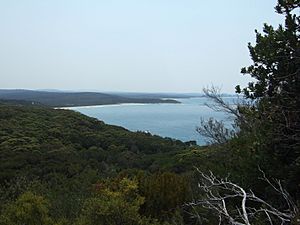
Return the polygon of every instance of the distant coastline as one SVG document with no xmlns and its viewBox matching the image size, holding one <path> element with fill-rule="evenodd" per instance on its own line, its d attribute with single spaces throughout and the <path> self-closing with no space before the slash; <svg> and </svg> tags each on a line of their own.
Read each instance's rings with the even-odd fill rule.
<svg viewBox="0 0 300 225">
<path fill-rule="evenodd" d="M 148 96 L 135 94 L 135 96 L 130 97 L 124 94 L 124 95 L 118 94 L 120 95 L 95 92 L 53 92 L 45 91 L 23 90 L 19 89 L 15 90 L 6 90 L 0 89 L 0 100 L 9 101 L 20 101 L 27 102 L 27 104 L 38 105 L 42 105 L 55 108 L 64 107 L 96 106 L 103 105 L 128 104 L 155 104 L 162 103 L 177 104 L 181 102 L 176 100 L 170 98 L 164 99 L 160 96 Z"/>
</svg>

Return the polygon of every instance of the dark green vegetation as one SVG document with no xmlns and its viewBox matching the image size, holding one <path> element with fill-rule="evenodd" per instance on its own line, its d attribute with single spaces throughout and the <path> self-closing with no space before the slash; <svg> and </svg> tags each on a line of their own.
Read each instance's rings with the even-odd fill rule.
<svg viewBox="0 0 300 225">
<path fill-rule="evenodd" d="M 184 171 L 184 167 L 179 167 L 174 163 L 180 159 L 175 157 L 180 152 L 189 151 L 191 145 L 174 140 L 140 132 L 134 133 L 120 127 L 107 125 L 100 121 L 69 110 L 57 110 L 41 106 L 14 105 L 13 101 L 10 105 L 4 104 L 0 105 L 0 181 L 1 185 L 0 196 L 1 208 L 9 218 L 2 218 L 5 224 L 15 224 L 31 215 L 20 215 L 20 218 L 11 218 L 10 210 L 21 210 L 23 202 L 29 202 L 43 212 L 28 212 L 33 214 L 45 213 L 45 218 L 51 217 L 52 222 L 66 220 L 71 224 L 78 220 L 93 221 L 85 207 L 95 207 L 111 195 L 120 196 L 113 202 L 108 202 L 105 210 L 108 215 L 121 212 L 110 212 L 111 208 L 121 206 L 126 212 L 132 206 L 134 215 L 128 215 L 128 218 L 139 215 L 141 221 L 129 222 L 127 224 L 140 224 L 145 220 L 155 224 L 152 218 L 165 214 L 167 219 L 173 217 L 171 212 L 178 206 L 184 203 L 188 195 L 186 182 L 182 177 L 172 173 L 163 173 L 163 171 Z M 107 197 L 97 194 L 100 185 L 107 186 L 108 190 Z M 122 195 L 127 193 L 123 188 L 133 188 L 133 192 L 128 198 L 123 199 Z M 116 190 L 120 182 L 126 182 L 126 186 Z M 163 202 L 160 208 L 154 207 L 156 201 Z M 45 222 L 27 222 L 31 224 L 48 224 Z M 151 191 L 152 186 L 159 190 L 159 193 Z M 172 191 L 166 195 L 161 192 L 169 189 Z M 181 184 L 174 190 L 172 189 L 177 183 Z M 94 224 L 94 222 L 82 222 L 82 224 Z M 168 206 L 167 201 L 173 201 L 172 205 Z M 83 218 L 76 216 L 82 213 Z M 134 186 L 126 187 L 127 183 Z M 161 195 L 166 197 L 165 202 Z M 105 180 L 109 178 L 117 180 Z M 133 196 L 137 198 L 135 203 Z M 149 175 L 155 173 L 154 177 Z M 114 181 L 115 186 L 111 186 Z"/>
<path fill-rule="evenodd" d="M 240 104 L 236 109 L 228 107 L 213 90 L 207 91 L 208 95 L 214 99 L 218 105 L 226 111 L 235 116 L 235 133 L 230 133 L 219 121 L 209 120 L 200 130 L 218 142 L 214 146 L 220 149 L 215 156 L 220 157 L 222 153 L 227 159 L 225 167 L 211 165 L 213 172 L 223 178 L 230 174 L 230 180 L 242 187 L 249 193 L 244 212 L 240 205 L 243 194 L 230 186 L 221 186 L 223 190 L 210 189 L 217 196 L 226 196 L 227 211 L 223 214 L 224 205 L 212 211 L 219 216 L 225 224 L 300 224 L 299 208 L 300 204 L 300 15 L 300 0 L 279 0 L 275 8 L 278 13 L 285 16 L 285 23 L 277 28 L 265 24 L 262 33 L 256 31 L 256 41 L 255 45 L 249 44 L 249 49 L 253 64 L 241 70 L 243 74 L 250 75 L 254 80 L 245 87 L 236 86 L 237 93 L 243 94 L 250 103 Z M 266 200 L 268 204 L 253 200 L 258 196 Z M 201 197 L 208 202 L 212 203 L 212 195 Z M 239 197 L 227 197 L 229 193 L 239 194 Z M 274 208 L 271 211 L 266 211 L 271 204 Z M 214 221 L 210 217 L 208 221 Z M 285 212 L 285 215 L 278 212 Z"/>
<path fill-rule="evenodd" d="M 11 179 L 18 175 L 27 176 L 37 176 L 41 177 L 50 172 L 55 172 L 57 175 L 62 174 L 66 174 L 71 177 L 81 172 L 87 167 L 100 170 L 102 175 L 107 172 L 116 171 L 129 168 L 139 168 L 143 169 L 152 168 L 155 170 L 155 165 L 159 163 L 156 156 L 176 152 L 187 147 L 187 145 L 181 142 L 140 132 L 136 133 L 130 132 L 123 128 L 115 126 L 107 125 L 100 121 L 69 110 L 57 110 L 45 107 L 33 106 L 14 106 L 0 105 L 1 157 L 1 171 L 0 180 Z M 9 162 L 5 159 L 13 157 L 13 160 Z M 50 157 L 52 162 L 48 165 Z M 58 161 L 51 157 L 57 157 Z"/>
<path fill-rule="evenodd" d="M 285 23 L 276 29 L 269 25 L 265 24 L 263 29 L 263 33 L 256 32 L 256 45 L 249 44 L 249 51 L 254 64 L 246 68 L 243 68 L 241 72 L 255 78 L 255 82 L 250 82 L 248 86 L 242 89 L 237 85 L 237 92 L 242 92 L 246 98 L 255 100 L 255 105 L 252 107 L 241 107 L 240 111 L 243 116 L 245 121 L 252 121 L 251 125 L 243 123 L 240 128 L 245 131 L 255 133 L 256 145 L 254 150 L 261 153 L 257 159 L 259 164 L 264 165 L 265 170 L 269 171 L 273 176 L 287 181 L 290 189 L 299 199 L 300 195 L 300 169 L 299 165 L 300 159 L 300 18 L 299 14 L 300 4 L 300 0 L 294 0 L 286 1 L 280 0 L 275 9 L 280 14 L 285 15 Z"/>
<path fill-rule="evenodd" d="M 130 97 L 122 96 L 114 94 L 108 94 L 93 92 L 56 92 L 42 91 L 20 90 L 0 90 L 0 100 L 21 100 L 30 102 L 36 104 L 41 104 L 53 107 L 65 107 L 78 106 L 101 105 L 111 104 L 130 103 L 179 103 L 178 101 L 169 99 L 164 100 L 159 97 Z"/>
<path fill-rule="evenodd" d="M 102 122 L 71 111 L 53 109 L 41 106 L 29 106 L 20 102 L 5 102 L 0 107 L 0 225 L 70 224 L 91 225 L 194 224 L 231 224 L 254 225 L 277 224 L 299 224 L 300 186 L 300 122 L 299 118 L 300 100 L 299 92 L 300 88 L 300 37 L 299 0 L 279 0 L 276 10 L 286 18 L 285 25 L 276 29 L 265 24 L 263 34 L 257 32 L 256 45 L 248 45 L 254 64 L 242 70 L 242 73 L 249 74 L 256 80 L 243 89 L 237 86 L 237 92 L 252 100 L 233 108 L 225 104 L 215 91 L 206 91 L 224 110 L 235 116 L 234 132 L 229 132 L 220 122 L 210 119 L 199 131 L 204 132 L 216 142 L 209 146 L 200 147 L 143 133 L 134 133 L 120 127 L 106 125 Z M 193 166 L 205 173 L 211 171 L 218 177 L 228 177 L 237 186 L 225 185 L 218 189 L 206 182 Z M 245 212 L 240 204 L 244 195 L 239 187 L 251 194 L 245 197 Z M 216 184 L 229 181 L 211 176 Z M 280 186 L 276 190 L 270 185 L 280 179 Z M 262 178 L 262 170 L 271 183 Z M 258 197 L 264 201 L 251 201 Z M 195 199 L 194 204 L 185 205 Z M 198 181 L 202 186 L 198 187 Z"/>
</svg>

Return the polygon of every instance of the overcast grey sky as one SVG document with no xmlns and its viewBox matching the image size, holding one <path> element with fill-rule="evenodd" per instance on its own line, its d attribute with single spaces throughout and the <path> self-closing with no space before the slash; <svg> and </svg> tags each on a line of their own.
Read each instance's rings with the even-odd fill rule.
<svg viewBox="0 0 300 225">
<path fill-rule="evenodd" d="M 79 90 L 156 92 L 196 92 L 201 91 L 203 87 L 213 84 L 222 87 L 223 92 L 233 92 L 236 84 L 245 84 L 249 81 L 249 77 L 243 77 L 240 73 L 240 68 L 250 63 L 247 43 L 254 40 L 254 29 L 261 29 L 263 23 L 267 22 L 276 25 L 282 22 L 282 18 L 274 13 L 275 0 L 167 0 L 25 0 L 0 0 L 0 88 L 56 89 Z"/>
</svg>

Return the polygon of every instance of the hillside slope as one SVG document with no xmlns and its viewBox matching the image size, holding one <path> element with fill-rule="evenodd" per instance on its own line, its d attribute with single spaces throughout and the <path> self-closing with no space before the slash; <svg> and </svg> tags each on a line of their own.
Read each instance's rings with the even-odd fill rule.
<svg viewBox="0 0 300 225">
<path fill-rule="evenodd" d="M 151 156 L 164 153 L 173 152 L 187 148 L 188 146 L 182 142 L 147 134 L 140 132 L 134 133 L 120 127 L 107 125 L 100 121 L 69 110 L 58 110 L 37 106 L 28 106 L 0 105 L 0 181 L 13 178 L 21 175 L 27 176 L 50 177 L 54 173 L 69 177 L 74 176 L 79 174 L 87 168 L 93 169 L 98 173 L 110 173 L 111 170 L 118 170 L 126 168 L 140 168 L 142 169 L 151 168 L 155 163 Z"/>
</svg>

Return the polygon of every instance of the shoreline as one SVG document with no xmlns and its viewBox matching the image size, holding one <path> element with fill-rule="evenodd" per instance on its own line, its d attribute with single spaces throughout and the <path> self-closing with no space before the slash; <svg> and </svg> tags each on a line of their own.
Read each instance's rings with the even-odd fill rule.
<svg viewBox="0 0 300 225">
<path fill-rule="evenodd" d="M 58 107 L 54 107 L 54 109 L 70 109 L 70 110 L 78 108 L 84 109 L 85 108 L 98 108 L 111 107 L 128 106 L 136 106 L 151 105 L 170 104 L 183 104 L 180 102 L 176 103 L 123 103 L 109 104 L 95 105 L 77 106 L 70 106 Z"/>
<path fill-rule="evenodd" d="M 94 105 L 78 106 L 59 107 L 55 107 L 55 109 L 67 109 L 84 108 L 93 108 L 110 107 L 116 107 L 126 105 L 140 105 L 157 104 L 162 104 L 160 103 L 117 103 L 115 104 L 110 104 Z"/>
</svg>

